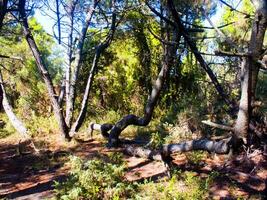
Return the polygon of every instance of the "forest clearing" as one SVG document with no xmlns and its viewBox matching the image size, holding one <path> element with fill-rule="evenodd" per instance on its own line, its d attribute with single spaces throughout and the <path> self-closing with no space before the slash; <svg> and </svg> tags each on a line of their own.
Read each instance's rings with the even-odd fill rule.
<svg viewBox="0 0 267 200">
<path fill-rule="evenodd" d="M 0 0 L 0 199 L 88 199 L 92 200 L 103 199 L 169 200 L 176 199 L 194 200 L 203 199 L 267 199 L 267 39 L 267 0 L 126 0 Z"/>
</svg>

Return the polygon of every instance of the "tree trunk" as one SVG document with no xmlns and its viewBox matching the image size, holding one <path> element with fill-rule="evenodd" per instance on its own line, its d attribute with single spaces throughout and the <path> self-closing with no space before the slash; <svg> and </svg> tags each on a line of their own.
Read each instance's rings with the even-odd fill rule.
<svg viewBox="0 0 267 200">
<path fill-rule="evenodd" d="M 27 133 L 27 129 L 24 125 L 22 121 L 18 118 L 17 117 L 13 111 L 12 107 L 11 106 L 8 101 L 5 89 L 2 75 L 0 69 L 0 102 L 2 105 L 6 114 L 7 114 L 9 120 L 18 133 L 20 133 L 21 134 L 23 138 L 28 139 L 29 137 Z M 2 100 L 1 98 L 2 95 Z"/>
<path fill-rule="evenodd" d="M 237 136 L 248 139 L 248 132 L 251 114 L 251 103 L 252 97 L 254 100 L 258 73 L 259 70 L 257 62 L 260 58 L 262 52 L 263 42 L 266 30 L 267 22 L 267 4 L 266 0 L 255 0 L 254 2 L 256 6 L 255 18 L 253 22 L 250 42 L 249 45 L 248 52 L 251 56 L 244 58 L 242 62 L 241 77 L 241 95 L 239 109 L 237 118 L 234 129 Z"/>
<path fill-rule="evenodd" d="M 7 0 L 0 0 L 0 31 L 1 31 L 3 23 L 4 18 L 7 10 Z"/>
<path fill-rule="evenodd" d="M 231 138 L 225 139 L 227 140 L 214 141 L 203 138 L 205 139 L 200 139 L 187 141 L 175 144 L 172 144 L 164 145 L 161 149 L 157 150 L 153 150 L 141 147 L 131 146 L 133 145 L 127 145 L 125 149 L 126 153 L 127 153 L 133 156 L 136 156 L 153 160 L 158 160 L 163 161 L 172 154 L 175 153 L 192 151 L 197 150 L 202 150 L 219 154 L 225 154 L 229 153 L 230 149 Z"/>
<path fill-rule="evenodd" d="M 61 84 L 59 93 L 58 98 L 58 103 L 61 108 L 63 103 L 65 92 L 65 86 L 66 82 L 65 79 L 66 79 L 65 76 Z"/>
<path fill-rule="evenodd" d="M 96 7 L 98 4 L 99 0 L 95 0 L 94 3 L 94 4 L 89 10 L 87 14 L 86 19 L 81 32 L 82 32 L 78 41 L 77 49 L 74 55 L 75 61 L 74 59 L 73 66 L 73 71 L 69 86 L 69 92 L 66 104 L 66 122 L 68 126 L 70 126 L 72 122 L 74 108 L 75 98 L 75 89 L 77 80 L 81 65 L 81 60 L 84 43 L 87 31 Z M 70 65 L 69 68 L 71 68 Z"/>
<path fill-rule="evenodd" d="M 24 34 L 30 48 L 36 61 L 37 66 L 39 71 L 41 74 L 46 86 L 53 108 L 54 113 L 57 119 L 61 133 L 66 139 L 69 139 L 68 128 L 63 117 L 62 111 L 59 105 L 57 100 L 57 96 L 55 92 L 51 78 L 47 69 L 42 59 L 38 48 L 32 35 L 29 27 L 25 10 L 25 0 L 20 0 L 19 3 L 19 10 L 22 20 L 22 25 Z"/>
<path fill-rule="evenodd" d="M 83 121 L 84 121 L 86 114 L 87 107 L 88 101 L 89 96 L 92 84 L 97 66 L 101 53 L 100 49 L 97 49 L 94 58 L 92 66 L 90 70 L 88 78 L 86 87 L 83 98 L 81 109 L 77 119 L 73 125 L 72 125 L 70 133 L 70 136 L 73 137 L 75 133 L 81 126 Z"/>
<path fill-rule="evenodd" d="M 65 77 L 65 85 L 66 104 L 66 116 L 69 116 L 68 112 L 71 112 L 69 111 L 70 109 L 70 83 L 71 71 L 71 67 L 73 59 L 73 42 L 74 18 L 74 13 L 76 5 L 75 1 L 71 1 L 68 15 L 70 19 L 70 30 L 68 40 L 68 64 L 66 68 Z M 66 119 L 65 118 L 66 123 L 68 123 Z"/>
</svg>

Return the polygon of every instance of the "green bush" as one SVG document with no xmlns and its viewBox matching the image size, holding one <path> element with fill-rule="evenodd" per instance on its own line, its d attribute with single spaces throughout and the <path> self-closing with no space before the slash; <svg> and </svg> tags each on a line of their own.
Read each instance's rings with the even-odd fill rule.
<svg viewBox="0 0 267 200">
<path fill-rule="evenodd" d="M 135 188 L 135 184 L 130 183 L 124 180 L 124 176 L 125 164 L 114 164 L 116 163 L 120 163 L 121 158 L 119 155 L 111 154 L 109 163 L 99 159 L 95 159 L 83 162 L 80 158 L 74 156 L 70 158 L 71 173 L 69 177 L 66 182 L 62 183 L 55 182 L 55 188 L 56 198 L 65 200 L 76 199 L 89 199 L 93 200 L 104 199 L 119 199 L 131 197 Z"/>
</svg>

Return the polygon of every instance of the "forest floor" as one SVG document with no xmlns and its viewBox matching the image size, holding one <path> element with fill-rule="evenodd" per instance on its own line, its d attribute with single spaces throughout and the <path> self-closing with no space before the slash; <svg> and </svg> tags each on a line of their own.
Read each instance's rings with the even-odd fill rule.
<svg viewBox="0 0 267 200">
<path fill-rule="evenodd" d="M 45 199 L 53 196 L 53 187 L 54 181 L 62 181 L 68 176 L 68 168 L 64 163 L 67 159 L 69 154 L 78 156 L 85 159 L 93 158 L 105 154 L 116 151 L 123 151 L 120 149 L 112 150 L 105 148 L 104 142 L 100 140 L 91 140 L 81 143 L 62 144 L 54 138 L 48 138 L 54 143 L 47 146 L 45 144 L 45 139 L 37 145 L 43 145 L 44 151 L 36 155 L 31 153 L 19 155 L 18 138 L 9 137 L 0 141 L 0 199 Z M 186 154 L 179 154 L 173 155 L 174 161 L 173 160 L 174 167 L 180 170 L 194 172 L 196 176 L 202 177 L 206 177 L 212 172 L 218 172 L 220 176 L 216 178 L 209 189 L 209 196 L 213 199 L 236 199 L 237 197 L 245 199 L 264 199 L 264 195 L 267 194 L 267 163 L 266 156 L 259 149 L 236 156 L 234 156 L 230 159 L 224 155 L 210 155 L 194 164 L 190 162 Z M 124 158 L 127 163 L 127 171 L 125 178 L 130 181 L 149 179 L 158 180 L 167 176 L 166 168 L 162 162 L 146 160 L 142 158 L 138 158 L 124 155 Z M 30 147 L 26 145 L 25 151 Z"/>
</svg>

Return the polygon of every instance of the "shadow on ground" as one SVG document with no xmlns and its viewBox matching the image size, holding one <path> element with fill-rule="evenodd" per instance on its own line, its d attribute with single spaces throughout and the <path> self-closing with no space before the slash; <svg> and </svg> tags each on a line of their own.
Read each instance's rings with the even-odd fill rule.
<svg viewBox="0 0 267 200">
<path fill-rule="evenodd" d="M 83 158 L 89 159 L 101 156 L 116 151 L 122 152 L 122 149 L 111 150 L 106 148 L 100 141 L 93 140 L 78 144 L 67 151 L 62 151 L 58 150 L 53 152 L 49 151 L 45 151 L 37 155 L 31 153 L 23 155 L 18 155 L 18 146 L 9 144 L 0 144 L 0 198 L 5 197 L 9 199 L 41 199 L 53 196 L 53 185 L 54 181 L 63 181 L 67 176 L 69 169 L 63 165 L 70 153 Z M 189 171 L 195 172 L 197 176 L 205 178 L 212 172 L 219 174 L 215 179 L 209 191 L 210 198 L 219 199 L 234 199 L 238 197 L 262 199 L 267 192 L 266 186 L 267 172 L 267 164 L 265 156 L 259 152 L 247 159 L 244 155 L 240 155 L 227 162 L 223 156 L 217 156 L 217 158 L 207 158 L 198 164 L 189 163 L 184 154 L 174 155 L 173 168 L 181 170 L 182 172 Z M 148 179 L 155 181 L 167 176 L 166 166 L 161 162 L 152 161 L 141 158 L 126 156 L 123 158 L 127 161 L 128 167 L 125 178 L 130 181 L 141 181 Z"/>
</svg>

